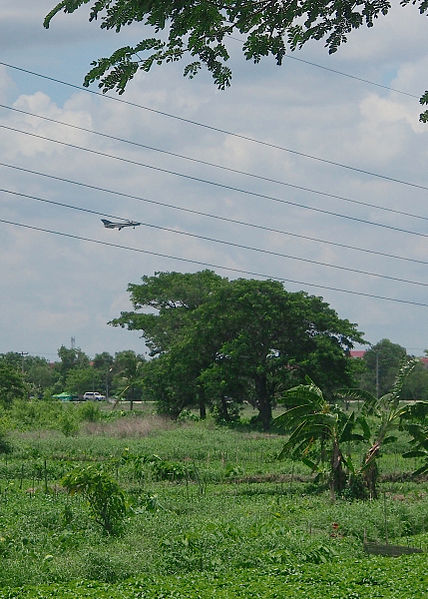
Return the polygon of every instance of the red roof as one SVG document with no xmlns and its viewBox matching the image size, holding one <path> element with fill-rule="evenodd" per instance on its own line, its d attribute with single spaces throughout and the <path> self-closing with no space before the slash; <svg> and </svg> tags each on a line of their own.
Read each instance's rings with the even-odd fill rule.
<svg viewBox="0 0 428 599">
<path fill-rule="evenodd" d="M 350 352 L 350 356 L 353 358 L 363 358 L 366 352 L 365 350 L 351 350 Z"/>
</svg>

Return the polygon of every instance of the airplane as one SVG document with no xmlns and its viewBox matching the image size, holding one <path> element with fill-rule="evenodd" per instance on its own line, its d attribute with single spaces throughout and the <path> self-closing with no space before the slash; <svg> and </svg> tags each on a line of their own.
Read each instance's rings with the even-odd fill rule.
<svg viewBox="0 0 428 599">
<path fill-rule="evenodd" d="M 140 222 L 132 221 L 129 220 L 124 222 L 115 222 L 104 219 L 100 219 L 103 223 L 105 228 L 112 229 L 116 229 L 120 230 L 125 227 L 130 227 L 132 226 L 135 230 L 135 227 L 141 225 L 141 223 Z"/>
</svg>

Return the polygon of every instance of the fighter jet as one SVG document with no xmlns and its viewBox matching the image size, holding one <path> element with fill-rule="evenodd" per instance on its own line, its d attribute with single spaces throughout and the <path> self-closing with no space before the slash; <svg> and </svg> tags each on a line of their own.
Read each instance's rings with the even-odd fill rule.
<svg viewBox="0 0 428 599">
<path fill-rule="evenodd" d="M 135 227 L 141 225 L 141 223 L 140 222 L 132 221 L 129 220 L 124 222 L 114 222 L 104 219 L 100 219 L 103 223 L 105 228 L 112 229 L 116 229 L 120 230 L 125 227 L 133 227 L 135 230 Z"/>
</svg>

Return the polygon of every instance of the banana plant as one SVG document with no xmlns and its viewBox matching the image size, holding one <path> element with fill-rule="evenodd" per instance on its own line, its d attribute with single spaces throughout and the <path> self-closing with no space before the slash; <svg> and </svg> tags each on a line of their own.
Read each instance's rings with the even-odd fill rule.
<svg viewBox="0 0 428 599">
<path fill-rule="evenodd" d="M 362 480 L 366 493 L 373 497 L 377 496 L 378 467 L 377 462 L 381 449 L 386 443 L 394 441 L 396 437 L 392 434 L 416 406 L 400 405 L 400 397 L 403 384 L 418 362 L 411 358 L 403 361 L 392 388 L 390 392 L 378 398 L 363 390 L 346 390 L 337 395 L 337 399 L 362 400 L 364 405 L 359 412 L 353 411 L 349 414 L 336 405 L 332 405 L 325 399 L 321 390 L 307 377 L 307 384 L 298 386 L 286 391 L 283 397 L 286 404 L 293 406 L 276 419 L 277 424 L 287 427 L 291 432 L 289 439 L 284 445 L 279 457 L 290 455 L 301 460 L 314 471 L 318 471 L 327 445 L 330 458 L 329 465 L 329 485 L 332 498 L 341 493 L 351 479 Z M 407 457 L 423 455 L 427 454 L 426 431 L 416 425 L 412 428 L 408 424 L 408 430 L 414 437 L 414 449 Z M 343 451 L 344 444 L 352 441 L 360 441 L 368 444 L 368 449 L 364 452 L 361 464 L 356 467 L 351 457 Z M 320 449 L 313 459 L 312 455 L 318 441 Z"/>
<path fill-rule="evenodd" d="M 290 437 L 283 447 L 279 457 L 289 455 L 302 461 L 314 471 L 319 471 L 325 460 L 326 454 L 329 454 L 329 486 L 332 499 L 338 494 L 342 493 L 347 483 L 348 473 L 355 471 L 350 455 L 345 455 L 343 448 L 344 444 L 353 441 L 364 441 L 366 436 L 363 428 L 361 433 L 355 432 L 359 423 L 354 412 L 349 415 L 337 405 L 333 405 L 325 399 L 321 390 L 310 378 L 306 377 L 307 384 L 297 386 L 286 391 L 283 397 L 286 404 L 292 406 L 283 414 L 275 419 L 276 424 L 283 426 L 292 431 Z M 320 448 L 315 453 L 315 458 L 311 457 L 315 448 Z"/>
<path fill-rule="evenodd" d="M 378 398 L 367 392 L 362 392 L 358 390 L 352 390 L 341 395 L 351 399 L 363 400 L 363 406 L 357 420 L 364 431 L 366 439 L 371 441 L 369 448 L 365 453 L 359 470 L 362 476 L 367 490 L 371 497 L 377 497 L 378 466 L 377 462 L 381 449 L 385 444 L 395 441 L 397 437 L 392 434 L 397 429 L 412 407 L 408 404 L 400 404 L 401 392 L 405 381 L 419 361 L 413 358 L 405 358 L 402 362 L 391 391 Z M 375 419 L 373 425 L 373 416 Z"/>
<path fill-rule="evenodd" d="M 403 454 L 403 458 L 424 458 L 422 465 L 412 473 L 416 476 L 428 473 L 428 401 L 420 401 L 410 406 L 403 417 L 402 428 L 410 434 L 411 438 L 410 443 L 411 449 Z"/>
</svg>

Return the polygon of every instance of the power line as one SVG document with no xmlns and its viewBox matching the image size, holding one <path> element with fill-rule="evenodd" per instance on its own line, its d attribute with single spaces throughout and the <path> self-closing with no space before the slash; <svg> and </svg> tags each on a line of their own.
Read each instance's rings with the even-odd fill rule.
<svg viewBox="0 0 428 599">
<path fill-rule="evenodd" d="M 168 174 L 182 178 L 245 194 L 275 202 L 305 209 L 311 211 L 349 220 L 394 231 L 422 237 L 428 237 L 428 234 L 413 231 L 394 226 L 376 222 L 361 218 L 347 215 L 333 211 L 315 207 L 265 194 L 237 187 L 194 176 L 129 159 L 70 143 L 54 139 L 34 133 L 21 130 L 20 129 L 0 124 L 0 128 L 19 133 L 61 145 L 67 147 L 87 152 L 96 155 L 116 160 L 122 162 Z"/>
<path fill-rule="evenodd" d="M 93 134 L 101 137 L 128 144 L 137 147 L 157 152 L 207 166 L 216 168 L 241 175 L 307 192 L 343 201 L 354 204 L 377 209 L 383 211 L 417 219 L 428 221 L 428 217 L 395 209 L 393 208 L 380 206 L 372 203 L 348 198 L 343 196 L 310 188 L 303 186 L 237 169 L 184 155 L 131 140 L 115 136 L 92 129 L 76 125 L 6 105 L 0 103 L 0 107 L 2 108 L 50 122 L 65 126 L 77 130 Z"/>
<path fill-rule="evenodd" d="M 320 284 L 315 284 L 282 277 L 273 276 L 263 273 L 210 263 L 188 258 L 185 258 L 144 249 L 89 238 L 72 234 L 11 221 L 4 219 L 0 219 L 2 223 L 31 230 L 42 232 L 59 236 L 92 243 L 104 246 L 136 252 L 173 260 L 184 262 L 206 267 L 254 276 L 266 279 L 274 279 L 280 281 L 322 289 L 370 298 L 391 301 L 397 303 L 423 307 L 428 307 L 428 303 L 389 297 L 363 292 L 328 286 Z"/>
<path fill-rule="evenodd" d="M 145 222 L 139 222 L 139 225 L 158 230 L 163 231 L 214 243 L 265 254 L 334 269 L 390 280 L 403 283 L 421 286 L 428 287 L 428 283 L 406 279 L 401 277 L 391 276 L 355 268 L 348 267 L 293 255 L 280 252 L 233 242 L 180 230 Z M 32 195 L 6 189 L 0 188 L 0 192 L 6 193 L 32 200 L 91 214 L 95 214 L 99 216 L 105 216 L 126 221 L 125 217 L 120 217 L 93 210 Z"/>
<path fill-rule="evenodd" d="M 118 220 L 122 220 L 126 223 L 130 220 L 127 218 L 98 211 L 83 207 L 77 206 L 70 204 L 47 199 L 48 198 L 42 198 L 34 195 L 3 188 L 0 188 L 0 192 L 1 192 L 21 197 L 28 199 L 45 203 L 56 206 L 70 209 L 91 214 L 98 216 L 102 216 Z M 150 226 L 143 223 L 138 223 L 143 225 Z"/>
<path fill-rule="evenodd" d="M 113 96 L 111 96 L 45 75 L 0 61 L 1 65 L 57 83 L 114 101 L 145 110 L 189 124 L 241 139 L 267 147 L 290 153 L 294 155 L 298 156 L 352 171 L 419 189 L 428 190 L 427 186 L 403 180 L 371 171 L 313 155 L 290 148 L 234 132 L 194 120 L 185 118 L 174 114 L 152 108 Z"/>
<path fill-rule="evenodd" d="M 349 78 L 374 86 L 419 100 L 420 96 L 401 90 L 394 88 L 357 76 L 312 62 L 308 60 L 300 58 L 290 55 L 286 55 L 285 58 L 294 60 L 299 62 L 304 63 L 323 70 Z"/>
<path fill-rule="evenodd" d="M 0 166 L 58 181 L 64 182 L 88 189 L 107 193 L 126 198 L 172 209 L 190 214 L 209 218 L 221 221 L 288 236 L 342 248 L 399 260 L 426 265 L 428 261 L 393 254 L 332 241 L 300 234 L 262 225 L 205 212 L 178 206 L 172 204 L 134 195 L 119 191 L 88 184 L 82 182 L 45 173 L 6 163 L 0 162 Z"/>
<path fill-rule="evenodd" d="M 374 86 L 403 95 L 410 97 L 415 98 L 419 100 L 419 96 L 411 93 L 388 86 L 357 76 L 322 65 L 313 62 L 306 59 L 299 58 L 295 56 L 290 54 L 286 54 L 283 58 L 294 60 L 298 62 L 304 63 L 314 67 L 358 81 L 367 84 Z M 238 38 L 234 36 L 229 36 L 229 38 L 242 44 L 245 43 L 245 40 Z"/>
</svg>

